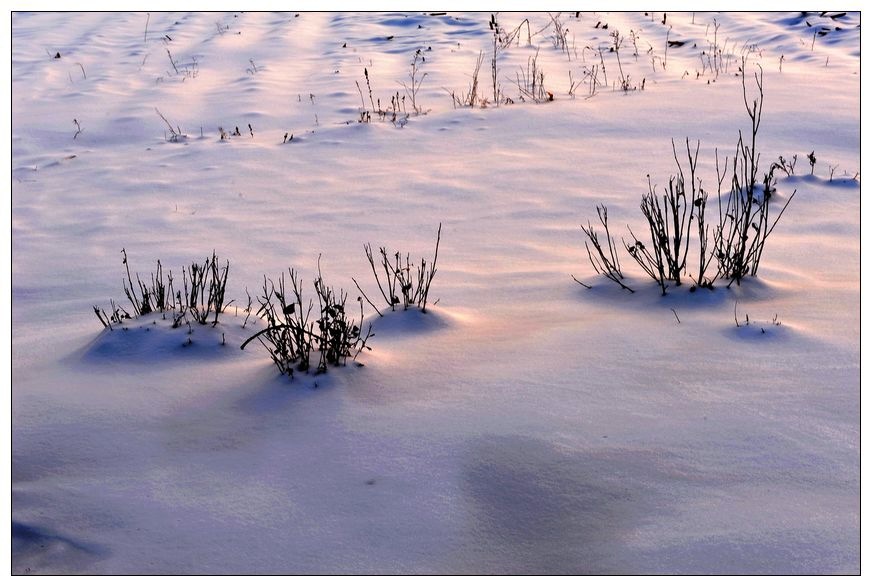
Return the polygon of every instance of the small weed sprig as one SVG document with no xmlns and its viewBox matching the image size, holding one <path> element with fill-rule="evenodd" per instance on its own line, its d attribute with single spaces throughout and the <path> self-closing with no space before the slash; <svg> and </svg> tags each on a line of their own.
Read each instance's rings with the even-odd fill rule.
<svg viewBox="0 0 872 587">
<path fill-rule="evenodd" d="M 488 100 L 479 94 L 479 74 L 484 58 L 483 52 L 480 50 L 471 78 L 470 84 L 466 92 L 459 94 L 451 90 L 446 90 L 452 98 L 452 102 L 455 109 L 459 106 L 464 107 L 475 107 L 480 105 L 485 108 Z"/>
<path fill-rule="evenodd" d="M 791 160 L 786 160 L 783 156 L 779 156 L 778 161 L 772 163 L 772 167 L 779 169 L 788 177 L 789 177 L 795 174 L 795 166 L 797 162 L 798 156 L 796 153 Z"/>
<path fill-rule="evenodd" d="M 617 62 L 620 79 L 620 89 L 625 93 L 639 89 L 644 90 L 645 79 L 642 80 L 641 87 L 633 84 L 629 74 L 625 75 L 623 69 L 620 55 L 620 50 L 624 42 L 624 38 L 618 30 L 614 30 L 609 34 L 613 44 L 609 47 L 609 52 L 614 54 Z M 635 48 L 635 37 L 633 41 Z"/>
<path fill-rule="evenodd" d="M 110 306 L 112 311 L 107 316 L 106 312 L 96 305 L 93 306 L 94 312 L 104 327 L 113 331 L 112 324 L 120 325 L 126 319 L 131 319 L 131 316 L 124 310 L 115 304 L 114 300 L 110 299 Z"/>
<path fill-rule="evenodd" d="M 318 344 L 319 362 L 316 374 L 326 372 L 329 366 L 345 365 L 347 358 L 355 359 L 366 346 L 366 342 L 372 335 L 372 324 L 369 325 L 367 333 L 363 336 L 361 329 L 363 322 L 363 303 L 360 297 L 357 298 L 360 306 L 359 319 L 356 321 L 348 315 L 346 309 L 347 293 L 340 289 L 338 295 L 335 289 L 325 284 L 322 276 L 319 262 L 317 278 L 314 285 L 320 308 L 320 317 L 316 322 L 319 328 L 319 335 L 315 338 Z"/>
<path fill-rule="evenodd" d="M 648 224 L 652 247 L 648 249 L 630 230 L 634 243 L 624 247 L 650 277 L 655 280 L 665 295 L 668 280 L 680 285 L 682 276 L 686 270 L 692 222 L 696 218 L 699 232 L 700 260 L 697 283 L 706 286 L 710 285 L 704 275 L 707 265 L 705 253 L 709 235 L 704 221 L 707 195 L 702 189 L 701 182 L 696 176 L 699 142 L 695 151 L 691 153 L 690 142 L 686 139 L 686 150 L 690 177 L 685 177 L 685 172 L 680 162 L 674 142 L 672 144 L 673 155 L 677 168 L 676 176 L 670 177 L 668 185 L 659 198 L 648 176 L 648 193 L 642 199 L 640 207 Z"/>
<path fill-rule="evenodd" d="M 600 65 L 595 64 L 588 66 L 583 66 L 582 71 L 582 78 L 574 81 L 571 69 L 569 72 L 569 77 L 570 87 L 567 93 L 574 98 L 576 89 L 584 83 L 588 90 L 586 98 L 591 98 L 596 95 L 598 87 L 606 86 L 606 81 L 600 81 L 599 77 L 600 73 L 605 73 L 603 68 Z"/>
<path fill-rule="evenodd" d="M 126 250 L 122 248 L 122 262 L 125 267 L 127 275 L 127 281 L 123 283 L 124 293 L 133 306 L 134 315 L 137 317 L 153 312 L 152 298 L 155 297 L 153 291 L 149 290 L 147 286 L 139 277 L 137 272 L 137 287 L 134 287 L 127 258 Z M 139 295 L 135 293 L 136 289 L 139 289 Z M 158 269 L 160 265 L 158 261 Z"/>
<path fill-rule="evenodd" d="M 762 185 L 758 184 L 759 163 L 760 155 L 757 150 L 757 136 L 760 128 L 763 98 L 763 84 L 762 69 L 754 74 L 756 89 L 754 97 L 749 98 L 746 80 L 746 61 L 742 61 L 742 80 L 744 105 L 751 122 L 751 136 L 748 144 L 740 131 L 732 164 L 732 177 L 725 207 L 721 207 L 719 198 L 719 222 L 714 231 L 714 254 L 718 261 L 719 276 L 729 279 L 729 283 L 741 283 L 741 279 L 748 275 L 756 275 L 766 241 L 783 214 L 796 192 L 787 199 L 778 215 L 770 222 L 769 207 L 775 190 L 774 165 L 762 175 Z M 718 170 L 719 182 L 722 176 Z"/>
<path fill-rule="evenodd" d="M 246 290 L 247 304 L 244 310 L 246 317 L 242 325 L 243 330 L 247 325 L 250 319 L 251 321 L 252 303 L 252 299 L 247 287 Z M 238 308 L 237 313 L 238 315 Z"/>
<path fill-rule="evenodd" d="M 586 241 L 585 245 L 589 259 L 595 271 L 616 283 L 623 289 L 633 293 L 635 291 L 623 283 L 624 276 L 621 269 L 614 240 L 610 234 L 608 224 L 608 212 L 605 205 L 597 205 L 597 213 L 600 221 L 605 231 L 605 238 L 608 249 L 608 254 L 606 254 L 599 240 L 599 235 L 588 221 L 588 227 L 581 227 L 593 247 L 596 252 L 596 257 Z M 591 288 L 580 281 L 573 276 L 576 282 L 588 288 Z"/>
<path fill-rule="evenodd" d="M 213 252 L 211 259 L 207 258 L 203 264 L 193 263 L 188 267 L 183 269 L 183 282 L 186 306 L 192 317 L 198 323 L 204 325 L 208 323 L 211 315 L 213 325 L 217 324 L 219 314 L 224 312 L 228 304 L 224 303 L 227 279 L 229 271 L 229 260 L 222 268 L 218 262 L 216 254 Z"/>
<path fill-rule="evenodd" d="M 734 323 L 737 328 L 747 328 L 751 326 L 750 317 L 746 312 L 744 320 L 741 320 L 738 314 L 738 301 L 736 301 L 734 305 Z M 775 327 L 781 326 L 782 322 L 779 318 L 777 312 L 768 323 Z M 767 331 L 764 327 L 760 326 L 760 333 L 765 335 Z M 755 321 L 755 327 L 761 323 Z"/>
<path fill-rule="evenodd" d="M 496 14 L 492 13 L 489 23 L 489 29 L 492 31 L 497 43 L 499 50 L 505 49 L 513 44 L 520 45 L 521 33 L 525 24 L 527 28 L 527 44 L 530 45 L 532 40 L 532 36 L 542 31 L 531 33 L 529 20 L 525 18 L 516 28 L 509 31 L 500 25 L 496 18 Z"/>
<path fill-rule="evenodd" d="M 513 44 L 520 45 L 522 30 L 525 25 L 527 29 L 527 44 L 531 45 L 532 35 L 529 20 L 525 19 L 514 29 L 509 31 L 502 27 L 497 20 L 496 15 L 492 13 L 488 22 L 489 29 L 492 33 L 492 51 L 490 57 L 491 74 L 490 79 L 490 96 L 485 96 L 481 89 L 479 78 L 481 67 L 484 61 L 484 52 L 480 52 L 475 64 L 468 89 L 464 93 L 446 89 L 447 93 L 451 96 L 454 108 L 461 107 L 475 107 L 486 108 L 491 105 L 510 104 L 515 102 L 503 93 L 499 81 L 499 71 L 498 62 L 500 53 Z"/>
<path fill-rule="evenodd" d="M 179 126 L 174 129 L 172 125 L 162 113 L 155 107 L 155 111 L 158 115 L 164 122 L 167 126 L 170 133 L 168 137 L 165 135 L 166 140 L 170 142 L 180 142 L 187 138 L 187 135 L 182 133 Z"/>
<path fill-rule="evenodd" d="M 553 32 L 552 40 L 554 47 L 566 55 L 568 60 L 571 61 L 574 50 L 570 47 L 569 36 L 569 29 L 562 23 L 560 13 L 555 15 L 549 12 L 548 15 L 551 21 Z"/>
<path fill-rule="evenodd" d="M 179 73 L 179 70 L 176 61 L 173 57 L 169 49 L 166 49 L 167 55 L 176 75 L 180 74 Z"/>
<path fill-rule="evenodd" d="M 427 74 L 426 72 L 422 74 L 419 68 L 424 63 L 425 59 L 422 53 L 421 49 L 417 49 L 414 55 L 413 60 L 410 66 L 409 79 L 409 86 L 404 81 L 402 84 L 411 102 L 413 112 L 417 115 L 424 113 L 422 107 L 418 104 L 417 97 L 418 92 L 423 81 Z"/>
<path fill-rule="evenodd" d="M 187 79 L 192 79 L 197 77 L 199 73 L 199 65 L 196 57 L 192 57 L 190 63 L 181 64 L 177 59 L 173 57 L 171 52 L 167 47 L 166 51 L 175 75 L 177 76 L 181 75 L 184 82 Z M 167 76 L 171 77 L 170 71 L 167 71 Z"/>
<path fill-rule="evenodd" d="M 309 356 L 312 348 L 312 332 L 308 325 L 308 320 L 313 307 L 313 302 L 309 302 L 308 309 L 304 310 L 302 295 L 302 281 L 292 268 L 288 272 L 292 288 L 291 292 L 286 292 L 284 273 L 278 279 L 278 286 L 271 280 L 264 277 L 263 292 L 258 298 L 260 305 L 257 315 L 266 321 L 267 327 L 261 330 L 248 339 L 240 346 L 243 350 L 249 342 L 257 339 L 267 351 L 280 373 L 292 377 L 295 368 L 306 373 L 311 365 Z"/>
<path fill-rule="evenodd" d="M 705 77 L 709 84 L 716 81 L 721 74 L 726 74 L 738 66 L 736 75 L 740 74 L 743 65 L 739 63 L 740 58 L 743 63 L 748 55 L 756 50 L 756 45 L 745 43 L 740 49 L 734 41 L 728 48 L 729 39 L 725 39 L 719 44 L 718 39 L 718 31 L 721 24 L 714 18 L 711 25 L 707 25 L 705 36 L 708 46 L 700 52 L 699 58 L 702 70 L 697 70 L 696 78 Z M 709 40 L 709 32 L 713 27 L 713 40 Z M 668 46 L 676 46 L 677 41 L 671 41 Z M 781 69 L 781 62 L 779 62 L 779 72 Z"/>
<path fill-rule="evenodd" d="M 489 25 L 493 33 L 492 42 L 491 69 L 492 95 L 494 105 L 499 105 L 501 100 L 501 92 L 498 80 L 498 57 L 501 50 L 505 48 L 512 42 L 507 36 L 496 20 L 495 14 L 491 14 L 491 19 Z"/>
<path fill-rule="evenodd" d="M 573 98 L 575 97 L 575 92 L 580 85 L 585 82 L 583 77 L 582 80 L 573 80 L 572 69 L 568 70 L 569 84 L 569 88 L 567 92 L 568 95 Z"/>
<path fill-rule="evenodd" d="M 544 83 L 545 73 L 537 64 L 539 52 L 538 47 L 535 55 L 529 57 L 526 70 L 520 69 L 516 76 L 516 81 L 521 101 L 531 101 L 537 103 L 553 101 L 554 97 L 552 92 L 545 90 Z"/>
<path fill-rule="evenodd" d="M 369 77 L 368 68 L 364 67 L 364 72 L 366 83 L 368 89 L 369 97 L 372 109 L 375 113 L 376 109 L 373 99 L 372 90 Z"/>
<path fill-rule="evenodd" d="M 620 58 L 620 49 L 623 42 L 623 38 L 620 34 L 618 30 L 614 30 L 609 34 L 613 41 L 613 45 L 609 51 L 614 53 L 616 58 L 619 70 L 619 74 L 621 79 L 621 89 L 626 93 L 630 88 L 629 76 L 625 76 Z"/>
<path fill-rule="evenodd" d="M 374 98 L 368 68 L 364 67 L 364 73 L 371 109 L 367 109 L 359 82 L 355 81 L 361 100 L 358 123 L 371 123 L 375 114 L 376 119 L 382 121 L 388 120 L 401 129 L 408 121 L 410 114 L 406 106 L 406 95 L 402 95 L 397 91 L 390 98 L 390 109 L 382 106 L 380 98 Z M 410 87 L 401 82 L 410 97 L 410 102 L 414 104 L 412 114 L 423 114 L 424 112 L 417 103 L 417 93 L 426 74 L 419 76 L 417 60 L 424 62 L 419 50 L 415 58 L 410 75 L 412 80 L 412 86 Z"/>
</svg>

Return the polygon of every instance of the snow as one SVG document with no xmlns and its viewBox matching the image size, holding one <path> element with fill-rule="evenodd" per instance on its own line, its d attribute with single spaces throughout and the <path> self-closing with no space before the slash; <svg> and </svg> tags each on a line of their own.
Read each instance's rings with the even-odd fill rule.
<svg viewBox="0 0 872 587">
<path fill-rule="evenodd" d="M 12 13 L 11 74 L 11 504 L 12 574 L 857 574 L 860 562 L 860 14 L 726 13 L 656 13 L 562 13 L 572 54 L 557 48 L 547 13 L 497 15 L 507 30 L 530 23 L 498 58 L 499 84 L 514 103 L 454 109 L 449 91 L 466 92 L 481 51 L 480 92 L 490 96 L 490 13 L 94 13 Z M 700 139 L 699 172 L 708 191 L 716 192 L 714 156 L 732 152 L 739 132 L 749 133 L 736 54 L 764 70 L 762 165 L 797 154 L 796 175 L 778 179 L 777 210 L 795 188 L 796 195 L 767 244 L 758 276 L 709 292 L 673 287 L 665 297 L 624 252 L 622 261 L 633 295 L 593 273 L 579 225 L 596 222 L 596 205 L 607 205 L 614 235 L 643 231 L 639 202 L 649 176 L 661 187 L 674 172 L 670 140 Z M 359 361 L 324 373 L 281 377 L 260 345 L 239 346 L 257 330 L 245 321 L 245 297 L 292 266 L 310 287 L 320 265 L 326 282 L 357 297 L 353 276 L 375 302 L 377 290 L 363 251 L 366 243 L 431 259 L 440 222 L 442 234 L 429 311 L 366 312 L 375 334 Z M 123 299 L 121 249 L 144 277 L 158 261 L 173 272 L 214 252 L 231 262 L 227 296 L 235 300 L 218 325 L 174 328 L 158 313 L 103 330 L 91 307 Z M 359 123 L 370 93 L 384 106 L 409 83 L 409 64 L 421 48 L 420 115 Z M 522 104 L 515 79 L 537 50 L 552 102 Z M 570 79 L 602 62 L 610 83 L 591 96 L 585 83 L 569 96 Z M 714 30 L 729 62 L 722 72 L 702 71 L 701 50 L 714 45 Z M 617 60 L 608 50 L 614 30 L 622 34 L 621 68 L 641 90 L 620 92 Z M 174 143 L 156 108 L 183 137 Z M 242 135 L 220 140 L 219 126 Z M 815 151 L 814 176 L 805 155 Z"/>
</svg>

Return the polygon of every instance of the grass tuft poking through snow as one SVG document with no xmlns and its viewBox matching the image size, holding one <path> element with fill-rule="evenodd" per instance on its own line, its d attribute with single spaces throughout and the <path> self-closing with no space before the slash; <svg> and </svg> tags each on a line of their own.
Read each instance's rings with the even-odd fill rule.
<svg viewBox="0 0 872 587">
<path fill-rule="evenodd" d="M 264 276 L 263 293 L 257 298 L 260 305 L 258 316 L 266 321 L 267 327 L 257 332 L 242 343 L 242 350 L 253 340 L 258 340 L 268 353 L 281 374 L 293 378 L 294 371 L 309 372 L 312 364 L 312 353 L 317 355 L 316 374 L 326 373 L 329 367 L 345 365 L 348 359 L 355 360 L 362 350 L 369 349 L 367 342 L 373 333 L 371 324 L 363 331 L 364 316 L 362 299 L 357 298 L 360 308 L 359 318 L 355 318 L 348 312 L 348 294 L 342 290 L 338 291 L 325 283 L 321 273 L 319 260 L 317 277 L 313 283 L 318 306 L 317 318 L 311 319 L 314 302 L 311 298 L 304 298 L 302 280 L 294 269 L 289 269 L 290 289 L 286 289 L 284 273 L 279 278 L 277 284 Z"/>
<path fill-rule="evenodd" d="M 659 194 L 648 175 L 648 191 L 642 198 L 640 207 L 646 222 L 650 240 L 646 243 L 629 228 L 631 243 L 624 242 L 624 248 L 648 276 L 656 282 L 664 297 L 670 285 L 680 286 L 687 271 L 692 229 L 695 223 L 697 230 L 697 271 L 691 291 L 701 288 L 713 289 L 716 279 L 740 285 L 743 278 L 757 274 L 766 242 L 796 193 L 795 189 L 784 202 L 779 213 L 770 219 L 770 205 L 775 196 L 776 170 L 781 170 L 789 177 L 793 172 L 796 156 L 791 164 L 782 157 L 770 164 L 768 171 L 761 172 L 758 148 L 764 92 L 762 67 L 754 75 L 754 94 L 749 98 L 746 76 L 747 60 L 742 58 L 741 75 L 744 106 L 750 120 L 750 134 L 746 139 L 740 131 L 731 164 L 725 160 L 722 172 L 716 150 L 718 220 L 714 227 L 707 225 L 705 217 L 708 194 L 697 172 L 699 144 L 692 151 L 689 138 L 685 140 L 686 162 L 683 167 L 673 139 L 672 153 L 677 169 Z M 589 260 L 595 271 L 627 290 L 632 291 L 625 283 L 613 241 L 609 233 L 607 209 L 597 205 L 597 212 L 606 234 L 608 254 L 603 251 L 597 234 L 590 225 L 581 228 L 596 252 L 595 257 L 586 243 Z M 714 260 L 718 270 L 711 278 L 705 275 Z M 727 180 L 728 190 L 724 196 L 724 181 L 730 168 L 732 173 Z"/>
<path fill-rule="evenodd" d="M 430 289 L 437 270 L 437 263 L 442 227 L 441 222 L 438 229 L 433 259 L 429 262 L 423 257 L 416 267 L 411 262 L 409 253 L 403 255 L 397 250 L 391 255 L 385 247 L 380 247 L 376 257 L 371 244 L 366 244 L 364 248 L 370 267 L 380 293 L 391 310 L 395 311 L 397 307 L 402 306 L 403 310 L 407 310 L 412 306 L 418 307 L 422 312 L 426 312 Z M 354 282 L 361 294 L 381 317 L 382 313 L 363 291 L 356 280 Z"/>
<path fill-rule="evenodd" d="M 165 320 L 168 313 L 172 315 L 172 327 L 177 328 L 192 321 L 205 326 L 210 320 L 213 326 L 217 324 L 219 317 L 233 301 L 225 302 L 227 282 L 229 271 L 229 260 L 222 267 L 215 252 L 202 263 L 193 262 L 188 266 L 182 268 L 182 283 L 180 288 L 174 283 L 172 271 L 168 272 L 165 278 L 161 261 L 157 260 L 155 271 L 151 273 L 150 281 L 143 281 L 137 272 L 135 285 L 131 274 L 126 250 L 122 249 L 122 261 L 126 271 L 126 279 L 123 283 L 124 292 L 132 307 L 132 314 L 110 299 L 110 313 L 95 305 L 94 311 L 103 326 L 111 329 L 113 324 L 121 324 L 124 320 L 148 315 L 154 312 L 161 313 Z"/>
</svg>

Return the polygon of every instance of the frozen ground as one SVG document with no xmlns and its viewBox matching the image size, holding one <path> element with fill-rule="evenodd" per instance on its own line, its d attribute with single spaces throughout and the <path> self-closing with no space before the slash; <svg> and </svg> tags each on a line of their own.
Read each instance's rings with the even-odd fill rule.
<svg viewBox="0 0 872 587">
<path fill-rule="evenodd" d="M 493 104 L 491 14 L 13 13 L 11 61 L 12 425 L 12 572 L 16 574 L 464 573 L 775 574 L 859 573 L 860 559 L 860 14 L 668 13 L 565 13 L 557 17 L 569 34 L 563 51 L 548 14 L 499 14 L 498 25 L 519 37 L 497 55 L 498 83 L 514 104 Z M 320 254 L 325 281 L 356 293 L 351 277 L 375 293 L 362 245 L 368 242 L 430 257 L 438 224 L 443 225 L 432 312 L 371 315 L 376 334 L 359 367 L 282 379 L 261 347 L 238 347 L 254 330 L 232 309 L 215 329 L 174 330 L 158 315 L 110 332 L 99 324 L 91 307 L 122 299 L 122 247 L 133 269 L 147 276 L 158 260 L 173 271 L 214 251 L 231 262 L 227 294 L 238 302 L 290 266 L 311 281 Z M 699 176 L 716 193 L 715 148 L 723 156 L 748 127 L 737 70 L 742 55 L 764 70 L 763 163 L 798 154 L 795 176 L 778 180 L 777 209 L 795 188 L 796 196 L 769 240 L 758 277 L 712 292 L 673 288 L 665 298 L 624 253 L 632 295 L 592 272 L 581 229 L 604 202 L 617 235 L 643 231 L 639 202 L 650 178 L 662 187 L 674 171 L 670 141 L 701 140 Z M 409 65 L 420 48 L 420 115 L 359 123 L 372 97 L 385 106 L 410 83 Z M 537 49 L 551 101 L 521 103 L 517 80 Z M 476 108 L 453 107 L 450 92 L 468 92 L 478 53 L 484 56 Z M 186 138 L 175 143 L 155 108 Z M 723 59 L 719 71 L 705 64 L 715 47 Z M 619 32 L 621 65 L 608 49 Z M 620 71 L 635 90 L 620 92 Z M 220 140 L 218 127 L 243 135 Z"/>
</svg>

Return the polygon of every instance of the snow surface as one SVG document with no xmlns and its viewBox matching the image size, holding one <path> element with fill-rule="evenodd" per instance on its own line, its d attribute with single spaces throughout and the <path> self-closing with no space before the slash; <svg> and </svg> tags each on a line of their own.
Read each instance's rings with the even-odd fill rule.
<svg viewBox="0 0 872 587">
<path fill-rule="evenodd" d="M 860 16 L 723 13 L 656 13 L 563 13 L 571 54 L 556 47 L 549 15 L 501 13 L 497 21 L 510 31 L 522 23 L 519 42 L 499 53 L 499 84 L 514 104 L 454 109 L 449 92 L 467 91 L 480 50 L 482 95 L 490 89 L 491 14 L 367 13 L 152 13 L 16 13 L 11 16 L 12 574 L 853 574 L 860 569 Z M 735 58 L 722 73 L 699 72 L 715 33 L 727 56 L 745 55 L 764 69 L 763 164 L 798 153 L 795 176 L 779 180 L 777 205 L 795 188 L 797 194 L 768 243 L 759 275 L 735 287 L 691 293 L 683 286 L 663 297 L 626 254 L 623 263 L 636 294 L 628 294 L 592 272 L 579 225 L 596 220 L 596 204 L 607 204 L 614 233 L 643 229 L 638 205 L 649 175 L 661 187 L 674 171 L 670 140 L 700 139 L 700 177 L 713 193 L 715 153 L 731 153 L 739 130 L 749 133 Z M 159 314 L 104 331 L 91 308 L 122 300 L 122 247 L 133 269 L 148 276 L 157 259 L 174 271 L 213 252 L 231 261 L 228 294 L 237 304 L 290 266 L 311 281 L 320 260 L 326 282 L 356 293 L 351 277 L 376 294 L 362 246 L 367 242 L 430 257 L 439 223 L 443 225 L 432 311 L 370 315 L 376 334 L 359 367 L 282 379 L 260 346 L 238 347 L 254 330 L 232 309 L 216 328 L 172 330 Z M 418 48 L 426 59 L 417 101 L 427 112 L 405 121 L 357 122 L 369 99 L 364 71 L 383 106 L 409 83 L 409 66 Z M 537 50 L 553 102 L 521 103 L 515 79 Z M 568 96 L 570 83 L 601 62 L 610 82 L 590 98 L 586 83 Z M 620 92 L 617 58 L 607 50 L 614 30 L 622 34 L 621 67 L 640 91 Z M 156 108 L 187 138 L 171 143 Z M 220 141 L 219 126 L 243 135 Z M 815 151 L 814 176 L 805 155 Z"/>
</svg>

